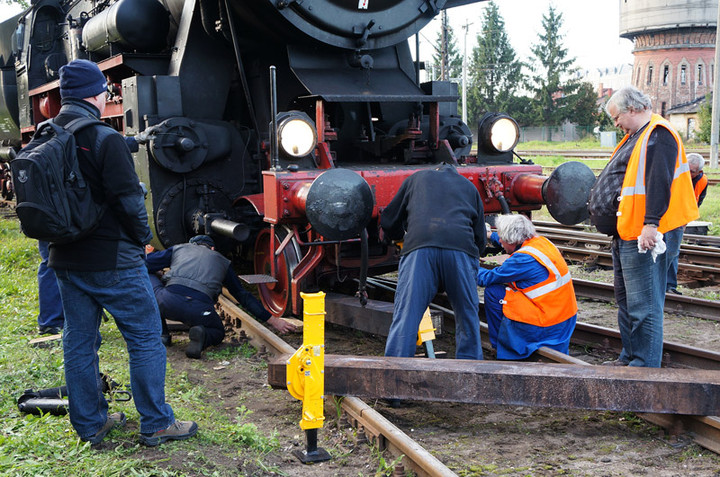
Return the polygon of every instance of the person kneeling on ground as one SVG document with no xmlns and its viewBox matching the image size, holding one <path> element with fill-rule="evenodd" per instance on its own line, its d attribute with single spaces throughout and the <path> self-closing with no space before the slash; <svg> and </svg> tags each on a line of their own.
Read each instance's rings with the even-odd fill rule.
<svg viewBox="0 0 720 477">
<path fill-rule="evenodd" d="M 570 274 L 566 263 L 559 251 L 548 239 L 538 236 L 532 222 L 523 215 L 503 215 L 496 218 L 497 232 L 488 237 L 494 242 L 499 243 L 510 256 L 498 267 L 491 270 L 481 268 L 477 276 L 478 285 L 485 287 L 485 311 L 491 344 L 497 351 L 497 359 L 513 360 L 526 358 L 539 348 L 545 346 L 564 353 L 568 352 L 570 339 L 575 326 L 578 308 Z"/>
<path fill-rule="evenodd" d="M 215 304 L 224 285 L 241 305 L 260 322 L 267 322 L 280 333 L 284 333 L 296 330 L 295 326 L 277 317 L 273 317 L 252 294 L 245 289 L 232 268 L 230 261 L 214 249 L 215 244 L 212 238 L 206 235 L 198 235 L 190 239 L 189 243 L 177 245 L 163 251 L 154 252 L 147 255 L 146 262 L 162 319 L 163 341 L 169 347 L 171 340 L 165 319 L 170 319 L 182 322 L 190 327 L 189 334 L 190 342 L 185 352 L 189 358 L 200 359 L 202 351 L 207 347 L 217 345 L 223 341 L 225 332 L 222 320 L 215 310 Z M 170 269 L 161 279 L 156 273 L 166 268 Z"/>
</svg>

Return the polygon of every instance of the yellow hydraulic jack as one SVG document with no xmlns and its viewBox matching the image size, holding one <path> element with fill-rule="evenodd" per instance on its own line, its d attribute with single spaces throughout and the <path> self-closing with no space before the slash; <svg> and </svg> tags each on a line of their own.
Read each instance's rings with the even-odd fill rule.
<svg viewBox="0 0 720 477">
<path fill-rule="evenodd" d="M 303 344 L 287 362 L 286 370 L 288 390 L 293 397 L 303 401 L 302 412 L 302 418 L 299 424 L 306 434 L 306 447 L 304 451 L 297 450 L 292 453 L 303 463 L 310 463 L 326 461 L 331 458 L 327 451 L 317 447 L 317 429 L 323 426 L 324 418 L 324 336 L 325 292 L 310 294 L 300 293 L 303 300 Z"/>
<path fill-rule="evenodd" d="M 429 306 L 425 312 L 420 323 L 418 333 L 417 346 L 421 346 L 424 342 L 425 344 L 428 358 L 435 358 L 433 342 L 435 338 L 435 329 L 433 325 Z"/>
</svg>

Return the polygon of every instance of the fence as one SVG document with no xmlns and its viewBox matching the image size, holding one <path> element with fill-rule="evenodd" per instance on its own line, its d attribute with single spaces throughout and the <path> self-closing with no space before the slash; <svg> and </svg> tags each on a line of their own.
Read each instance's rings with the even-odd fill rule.
<svg viewBox="0 0 720 477">
<path fill-rule="evenodd" d="M 594 126 L 579 126 L 572 124 L 566 124 L 559 126 L 529 127 L 520 127 L 520 142 L 539 141 L 546 141 L 563 142 L 578 141 L 590 135 L 595 135 Z"/>
</svg>

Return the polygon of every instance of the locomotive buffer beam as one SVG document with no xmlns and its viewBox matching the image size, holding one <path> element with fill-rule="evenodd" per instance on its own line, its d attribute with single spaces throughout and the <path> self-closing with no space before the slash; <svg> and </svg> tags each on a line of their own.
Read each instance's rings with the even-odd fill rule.
<svg viewBox="0 0 720 477">
<path fill-rule="evenodd" d="M 390 399 L 512 405 L 560 408 L 682 414 L 687 415 L 720 415 L 720 371 L 659 368 L 585 366 L 567 364 L 458 360 L 437 360 L 409 358 L 325 355 L 325 395 L 350 396 L 372 399 Z M 287 355 L 279 357 L 268 364 L 268 382 L 272 387 L 285 388 Z"/>
</svg>

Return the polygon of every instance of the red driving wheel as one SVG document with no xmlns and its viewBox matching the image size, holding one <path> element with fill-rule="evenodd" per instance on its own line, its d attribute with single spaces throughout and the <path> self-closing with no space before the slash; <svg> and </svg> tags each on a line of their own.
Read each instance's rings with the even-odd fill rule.
<svg viewBox="0 0 720 477">
<path fill-rule="evenodd" d="M 274 316 L 282 316 L 291 314 L 291 284 L 292 272 L 299 262 L 301 256 L 298 242 L 293 238 L 276 258 L 276 276 L 277 282 L 271 283 L 262 283 L 258 285 L 258 290 L 262 303 Z M 267 228 L 261 231 L 256 239 L 254 259 L 255 274 L 271 275 L 271 265 L 274 252 L 271 248 L 271 229 Z M 287 228 L 275 228 L 275 247 L 277 247 L 288 234 L 293 233 Z"/>
</svg>

